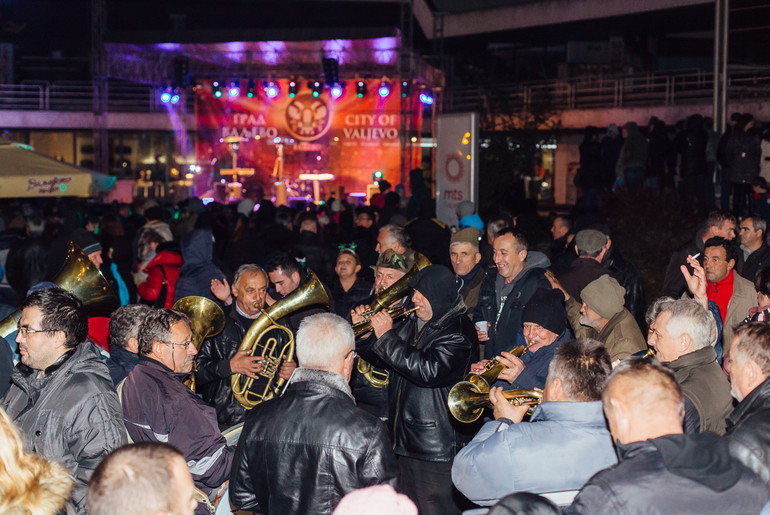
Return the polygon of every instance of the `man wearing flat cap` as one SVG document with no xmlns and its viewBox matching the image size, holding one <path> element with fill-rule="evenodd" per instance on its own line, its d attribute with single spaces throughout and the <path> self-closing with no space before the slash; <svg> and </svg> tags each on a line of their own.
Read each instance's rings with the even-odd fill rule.
<svg viewBox="0 0 770 515">
<path fill-rule="evenodd" d="M 602 276 L 610 273 L 601 263 L 609 247 L 609 238 L 599 230 L 587 229 L 578 232 L 575 237 L 575 250 L 579 258 L 573 260 L 569 268 L 556 276 L 567 292 L 578 302 L 582 302 L 580 293 L 585 286 Z"/>
<path fill-rule="evenodd" d="M 474 309 L 478 302 L 481 286 L 486 275 L 485 270 L 481 263 L 481 254 L 479 250 L 480 231 L 475 227 L 467 227 L 452 234 L 449 250 L 451 264 L 460 285 L 459 292 L 469 310 Z"/>
<path fill-rule="evenodd" d="M 431 265 L 417 273 L 411 283 L 413 290 L 412 301 L 417 308 L 416 316 L 410 317 L 399 330 L 394 329 L 392 317 L 382 311 L 370 317 L 374 334 L 357 343 L 357 350 L 367 360 L 380 359 L 391 371 L 389 386 L 389 427 L 400 469 L 400 484 L 417 505 L 422 515 L 460 514 L 460 510 L 453 498 L 451 468 L 454 457 L 468 438 L 458 432 L 447 410 L 447 399 L 450 388 L 463 378 L 474 356 L 478 356 L 478 344 L 472 322 L 465 316 L 466 308 L 457 290 L 454 275 L 448 268 L 438 265 Z"/>
<path fill-rule="evenodd" d="M 370 377 L 385 381 L 389 374 L 388 366 L 374 356 L 371 362 L 364 362 L 358 361 L 351 380 L 352 391 L 359 407 L 385 421 L 388 419 L 388 388 L 379 383 L 372 384 L 361 372 L 369 365 L 373 367 L 370 373 Z M 375 294 L 372 300 L 380 293 L 391 286 L 404 276 L 414 265 L 414 253 L 402 254 L 389 249 L 381 253 L 373 269 L 375 274 L 374 290 Z M 356 324 L 362 320 L 361 314 L 369 310 L 370 305 L 361 305 L 352 310 L 350 315 L 352 323 Z M 403 298 L 395 300 L 391 307 L 403 307 L 409 310 L 412 306 L 408 290 Z M 405 325 L 406 320 L 394 321 L 395 331 L 400 334 L 402 330 L 406 332 L 402 335 L 407 336 L 409 328 Z M 365 339 L 372 333 L 367 333 L 360 337 Z"/>
<path fill-rule="evenodd" d="M 565 296 L 568 318 L 576 337 L 584 337 L 598 340 L 606 346 L 613 362 L 626 358 L 635 353 L 647 349 L 646 341 L 634 317 L 624 306 L 625 289 L 612 277 L 605 275 L 591 282 L 581 292 L 582 303 L 578 303 L 550 273 L 548 277 L 554 287 L 560 289 Z"/>
</svg>

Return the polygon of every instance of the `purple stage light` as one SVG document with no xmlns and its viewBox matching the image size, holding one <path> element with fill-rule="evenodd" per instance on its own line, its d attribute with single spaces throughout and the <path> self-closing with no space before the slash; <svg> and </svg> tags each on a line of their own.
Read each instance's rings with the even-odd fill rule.
<svg viewBox="0 0 770 515">
<path fill-rule="evenodd" d="M 384 98 L 388 96 L 390 94 L 391 90 L 390 84 L 385 81 L 382 81 L 378 89 L 378 92 L 380 96 Z"/>
</svg>

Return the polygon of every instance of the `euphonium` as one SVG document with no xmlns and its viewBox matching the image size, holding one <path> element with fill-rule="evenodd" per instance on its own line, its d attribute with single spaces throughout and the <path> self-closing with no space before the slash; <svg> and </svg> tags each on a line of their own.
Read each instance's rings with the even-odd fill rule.
<svg viewBox="0 0 770 515">
<path fill-rule="evenodd" d="M 65 262 L 53 282 L 63 289 L 75 295 L 89 311 L 101 311 L 110 312 L 119 306 L 119 302 L 106 279 L 83 251 L 75 243 L 70 242 Z M 21 316 L 21 310 L 17 310 L 0 322 L 0 336 L 5 338 L 16 330 Z"/>
<path fill-rule="evenodd" d="M 172 309 L 188 316 L 190 323 L 192 334 L 192 341 L 196 349 L 200 350 L 202 343 L 206 338 L 214 336 L 218 334 L 224 329 L 225 323 L 225 315 L 222 309 L 213 301 L 204 297 L 192 296 L 187 296 L 178 300 L 173 304 Z M 195 375 L 197 371 L 197 361 L 194 361 L 192 373 L 184 382 L 193 392 L 196 388 Z"/>
<path fill-rule="evenodd" d="M 467 381 L 463 381 L 456 384 L 450 391 L 448 397 L 448 407 L 453 416 L 460 422 L 469 423 L 476 421 L 482 415 L 484 408 L 491 405 L 488 391 L 484 392 L 479 391 L 475 384 Z M 503 396 L 516 406 L 520 406 L 525 404 L 538 405 L 542 400 L 542 392 L 535 390 L 516 389 L 502 391 Z"/>
<path fill-rule="evenodd" d="M 264 362 L 264 370 L 258 374 L 267 378 L 268 382 L 261 392 L 252 392 L 251 387 L 254 380 L 250 376 L 243 380 L 241 374 L 232 374 L 231 381 L 233 395 L 244 408 L 250 409 L 265 400 L 281 395 L 286 381 L 277 377 L 284 354 L 289 362 L 294 359 L 295 347 L 294 336 L 289 328 L 279 324 L 275 321 L 311 305 L 329 305 L 329 297 L 321 282 L 312 271 L 308 269 L 308 277 L 296 290 L 262 311 L 261 315 L 254 321 L 244 336 L 238 350 L 248 350 L 251 356 L 260 355 Z M 288 340 L 285 344 L 279 346 L 278 338 L 270 337 L 262 344 L 260 343 L 265 335 L 271 330 L 279 330 L 286 333 Z"/>
<path fill-rule="evenodd" d="M 352 326 L 356 339 L 371 331 L 370 317 L 375 313 L 384 310 L 396 321 L 404 318 L 416 310 L 416 308 L 408 309 L 403 307 L 391 308 L 392 304 L 407 295 L 411 281 L 417 273 L 424 268 L 432 264 L 422 253 L 416 252 L 414 256 L 415 261 L 413 267 L 402 277 L 389 287 L 375 294 L 375 298 L 368 310 L 362 314 L 362 320 Z M 389 372 L 377 369 L 363 359 L 359 357 L 357 363 L 357 370 L 374 388 L 385 388 L 389 382 Z"/>
<path fill-rule="evenodd" d="M 491 359 L 485 364 L 484 371 L 480 374 L 470 373 L 465 376 L 464 381 L 474 384 L 480 392 L 488 392 L 491 386 L 505 367 L 507 366 L 496 359 Z M 530 341 L 527 345 L 520 345 L 508 351 L 515 356 L 520 358 L 528 348 L 534 344 L 534 341 Z"/>
</svg>

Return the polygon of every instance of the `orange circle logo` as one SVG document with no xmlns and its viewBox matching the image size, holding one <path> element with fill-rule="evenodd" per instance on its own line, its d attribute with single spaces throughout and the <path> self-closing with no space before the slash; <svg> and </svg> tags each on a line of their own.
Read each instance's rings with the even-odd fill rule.
<svg viewBox="0 0 770 515">
<path fill-rule="evenodd" d="M 294 98 L 288 105 L 286 109 L 286 118 L 287 128 L 289 132 L 294 138 L 304 141 L 312 141 L 317 139 L 324 135 L 329 129 L 331 125 L 331 115 L 330 110 L 326 103 L 320 98 L 313 97 L 312 95 L 301 95 Z"/>
</svg>

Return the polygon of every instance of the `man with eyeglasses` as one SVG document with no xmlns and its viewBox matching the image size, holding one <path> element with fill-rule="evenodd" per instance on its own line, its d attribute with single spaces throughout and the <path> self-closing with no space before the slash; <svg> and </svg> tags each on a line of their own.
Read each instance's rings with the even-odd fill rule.
<svg viewBox="0 0 770 515">
<path fill-rule="evenodd" d="M 167 443 L 177 448 L 183 453 L 197 487 L 208 493 L 222 485 L 228 478 L 234 450 L 226 445 L 226 441 L 220 432 L 215 409 L 201 399 L 183 384 L 183 380 L 190 374 L 197 351 L 191 339 L 192 335 L 189 319 L 184 314 L 166 309 L 159 309 L 148 314 L 139 332 L 139 362 L 129 374 L 122 386 L 122 404 L 125 422 L 129 435 L 134 442 L 155 441 Z"/>
<path fill-rule="evenodd" d="M 297 514 L 331 515 L 343 496 L 353 490 L 384 483 L 395 485 L 398 469 L 385 426 L 377 417 L 357 407 L 348 383 L 355 363 L 354 335 L 350 324 L 335 314 L 323 313 L 309 316 L 302 321 L 296 335 L 296 351 L 300 364 L 284 395 L 258 405 L 248 412 L 233 462 L 229 494 L 232 504 L 239 509 L 260 513 L 288 515 Z"/>
<path fill-rule="evenodd" d="M 87 318 L 81 302 L 73 294 L 55 287 L 32 292 L 22 304 L 17 339 L 21 361 L 11 373 L 11 388 L 0 403 L 21 431 L 28 451 L 36 453 L 46 459 L 56 461 L 68 468 L 75 480 L 75 485 L 68 503 L 67 513 L 86 513 L 85 499 L 87 483 L 95 468 L 106 455 L 126 442 L 120 407 L 107 367 L 101 360 L 95 346 L 87 340 Z"/>
</svg>

